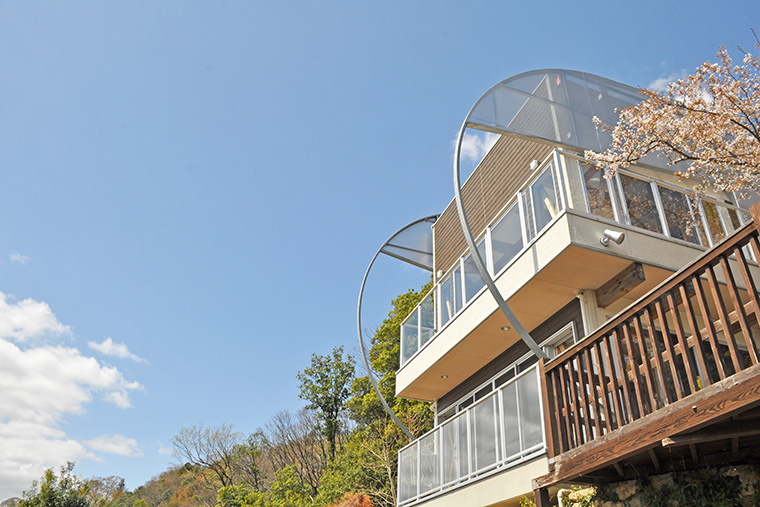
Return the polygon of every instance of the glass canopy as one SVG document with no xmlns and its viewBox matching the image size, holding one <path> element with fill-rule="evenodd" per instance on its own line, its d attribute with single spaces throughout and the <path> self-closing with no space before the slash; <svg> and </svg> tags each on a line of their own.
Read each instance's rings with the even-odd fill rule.
<svg viewBox="0 0 760 507">
<path fill-rule="evenodd" d="M 385 254 L 429 271 L 433 272 L 433 246 L 432 225 L 436 220 L 437 216 L 428 218 L 416 222 L 398 232 L 387 241 L 380 251 Z"/>
<path fill-rule="evenodd" d="M 545 69 L 523 73 L 509 78 L 495 85 L 479 99 L 468 118 L 468 127 L 500 133 L 509 133 L 538 138 L 576 148 L 602 151 L 608 147 L 610 140 L 608 133 L 596 128 L 592 118 L 597 117 L 609 125 L 616 125 L 618 117 L 618 111 L 642 101 L 644 97 L 637 88 L 626 85 L 598 76 L 577 71 L 554 69 Z"/>
</svg>

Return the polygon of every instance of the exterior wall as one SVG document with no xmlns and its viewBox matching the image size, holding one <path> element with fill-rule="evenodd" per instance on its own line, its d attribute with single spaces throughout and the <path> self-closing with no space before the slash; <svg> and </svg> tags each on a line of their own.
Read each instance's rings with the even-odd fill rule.
<svg viewBox="0 0 760 507">
<path fill-rule="evenodd" d="M 462 195 L 471 229 L 475 235 L 483 230 L 502 208 L 507 201 L 529 177 L 532 171 L 530 165 L 533 160 L 543 161 L 554 148 L 549 145 L 514 137 L 503 135 L 497 142 L 463 186 Z M 434 226 L 434 272 L 448 270 L 467 248 L 459 220 L 455 202 L 451 201 Z"/>
</svg>

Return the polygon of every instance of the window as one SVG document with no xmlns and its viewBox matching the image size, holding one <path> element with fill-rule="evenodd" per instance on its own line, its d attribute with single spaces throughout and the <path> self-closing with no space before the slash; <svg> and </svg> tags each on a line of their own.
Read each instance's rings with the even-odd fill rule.
<svg viewBox="0 0 760 507">
<path fill-rule="evenodd" d="M 668 226 L 670 236 L 679 239 L 699 244 L 695 231 L 693 216 L 688 196 L 681 192 L 665 187 L 659 186 L 659 191 L 666 222 Z"/>
<path fill-rule="evenodd" d="M 465 298 L 465 302 L 469 302 L 485 285 L 485 283 L 481 277 L 471 253 L 468 253 L 464 258 L 463 264 L 464 274 Z M 477 249 L 483 261 L 487 264 L 486 254 L 485 241 L 481 240 L 477 246 Z"/>
<path fill-rule="evenodd" d="M 542 350 L 552 359 L 556 357 L 569 348 L 575 343 L 576 339 L 575 326 L 571 321 L 541 344 Z"/>
<path fill-rule="evenodd" d="M 619 174 L 625 202 L 627 208 L 629 220 L 631 225 L 655 232 L 663 233 L 659 215 L 655 201 L 651 183 L 646 181 L 628 176 L 623 174 Z"/>
<path fill-rule="evenodd" d="M 493 264 L 494 273 L 498 273 L 522 250 L 524 245 L 520 220 L 519 209 L 517 205 L 512 205 L 495 225 L 491 230 L 491 236 Z"/>
<path fill-rule="evenodd" d="M 550 163 L 530 186 L 530 194 L 536 233 L 540 231 L 558 214 L 560 207 L 557 197 L 553 172 L 553 168 Z"/>
<path fill-rule="evenodd" d="M 583 177 L 586 188 L 589 212 L 598 216 L 611 219 L 615 218 L 612 202 L 609 191 L 608 182 L 604 177 L 604 172 L 593 165 L 586 163 L 582 163 L 581 166 L 583 170 Z"/>
</svg>

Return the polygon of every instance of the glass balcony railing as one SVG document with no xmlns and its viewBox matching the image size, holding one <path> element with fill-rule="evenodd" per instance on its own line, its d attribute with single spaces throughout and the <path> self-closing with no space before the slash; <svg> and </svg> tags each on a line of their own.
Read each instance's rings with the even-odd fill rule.
<svg viewBox="0 0 760 507">
<path fill-rule="evenodd" d="M 434 494 L 448 490 L 467 481 L 514 466 L 543 453 L 546 449 L 538 367 L 534 365 L 493 392 L 399 451 L 398 470 L 398 505 L 408 505 Z"/>
<path fill-rule="evenodd" d="M 501 212 L 479 237 L 477 247 L 492 276 L 497 276 L 555 220 L 567 209 L 588 214 L 670 238 L 710 248 L 751 219 L 749 214 L 733 205 L 703 196 L 697 197 L 685 188 L 652 179 L 631 171 L 621 170 L 611 178 L 604 178 L 603 171 L 573 155 L 556 150 L 508 202 Z M 465 252 L 445 276 L 440 279 L 420 304 L 401 325 L 401 362 L 402 366 L 440 331 L 483 289 L 484 285 L 469 252 Z"/>
</svg>

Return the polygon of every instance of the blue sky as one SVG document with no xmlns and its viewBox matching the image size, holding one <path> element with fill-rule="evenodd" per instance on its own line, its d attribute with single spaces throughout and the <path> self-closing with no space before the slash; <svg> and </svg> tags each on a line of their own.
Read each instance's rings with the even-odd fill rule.
<svg viewBox="0 0 760 507">
<path fill-rule="evenodd" d="M 20 494 L 44 468 L 75 459 L 80 475 L 122 475 L 132 490 L 169 466 L 171 438 L 183 425 L 232 423 L 245 434 L 265 425 L 276 411 L 298 409 L 296 373 L 308 365 L 311 353 L 327 354 L 337 344 L 356 352 L 355 310 L 359 284 L 372 254 L 393 231 L 416 218 L 441 211 L 454 195 L 451 179 L 452 142 L 469 107 L 494 83 L 525 70 L 552 67 L 575 69 L 642 86 L 683 75 L 714 55 L 719 46 L 751 48 L 760 4 L 750 2 L 612 2 L 392 2 L 94 1 L 56 2 L 0 1 L 0 448 L 0 499 Z M 393 295 L 419 285 L 425 276 L 385 260 L 376 267 L 368 288 L 365 324 L 378 325 Z"/>
</svg>

